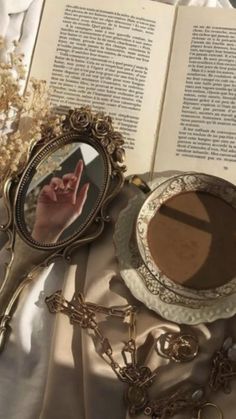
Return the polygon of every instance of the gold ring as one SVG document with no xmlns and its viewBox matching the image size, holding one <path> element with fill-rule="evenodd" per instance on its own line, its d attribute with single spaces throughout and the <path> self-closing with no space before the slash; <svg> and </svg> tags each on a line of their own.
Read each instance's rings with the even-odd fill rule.
<svg viewBox="0 0 236 419">
<path fill-rule="evenodd" d="M 223 414 L 220 408 L 215 404 L 210 402 L 208 402 L 204 403 L 199 409 L 198 412 L 197 419 L 201 419 L 202 415 L 201 415 L 204 408 L 207 407 L 211 407 L 215 408 L 216 412 L 217 411 L 219 419 L 223 419 Z"/>
</svg>

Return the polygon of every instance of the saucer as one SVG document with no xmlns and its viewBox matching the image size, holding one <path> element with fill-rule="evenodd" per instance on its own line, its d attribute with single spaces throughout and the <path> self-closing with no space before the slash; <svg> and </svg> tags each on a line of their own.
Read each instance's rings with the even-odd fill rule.
<svg viewBox="0 0 236 419">
<path fill-rule="evenodd" d="M 209 290 L 201 290 L 196 293 L 195 290 L 189 289 L 173 283 L 173 281 L 167 279 L 151 265 L 145 259 L 144 249 L 137 245 L 135 234 L 135 226 L 139 224 L 137 221 L 144 213 L 148 218 L 147 210 L 141 213 L 141 208 L 144 209 L 147 202 L 152 202 L 152 192 L 148 198 L 143 194 L 140 193 L 130 200 L 126 208 L 120 214 L 116 226 L 114 236 L 114 241 L 116 249 L 116 253 L 119 263 L 120 273 L 125 283 L 135 297 L 145 304 L 148 308 L 153 310 L 167 320 L 185 324 L 196 324 L 204 322 L 211 322 L 221 318 L 227 318 L 233 316 L 236 312 L 236 303 L 235 280 L 217 289 Z M 150 185 L 157 190 L 166 192 L 162 196 L 162 200 L 169 196 L 174 185 L 176 190 L 182 191 L 182 181 L 190 188 L 194 184 L 196 188 L 196 174 L 191 174 L 182 175 L 180 182 L 178 176 L 170 179 L 166 178 L 157 179 Z M 219 183 L 210 185 L 210 189 L 225 199 L 229 204 L 235 206 L 236 198 L 235 188 L 227 182 L 219 179 Z M 198 188 L 204 187 L 206 192 L 206 180 L 209 187 L 209 178 L 205 178 L 206 175 L 201 175 Z M 148 206 L 150 211 L 153 211 L 152 206 Z M 141 228 L 138 233 L 141 234 Z M 177 181 L 176 185 L 173 181 Z"/>
</svg>

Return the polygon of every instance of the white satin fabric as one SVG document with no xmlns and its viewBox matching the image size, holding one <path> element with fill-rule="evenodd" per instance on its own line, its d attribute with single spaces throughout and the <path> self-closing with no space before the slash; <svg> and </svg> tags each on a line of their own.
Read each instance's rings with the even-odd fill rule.
<svg viewBox="0 0 236 419">
<path fill-rule="evenodd" d="M 13 40 L 16 40 L 20 42 L 19 49 L 26 55 L 24 60 L 27 66 L 29 65 L 34 44 L 37 32 L 41 9 L 42 9 L 43 0 L 0 0 L 0 33 L 6 40 L 6 47 L 10 46 Z"/>
<path fill-rule="evenodd" d="M 77 252 L 71 265 L 67 266 L 62 262 L 58 262 L 43 272 L 35 282 L 29 285 L 22 295 L 12 322 L 12 333 L 6 349 L 0 356 L 0 419 L 121 419 L 127 416 L 123 401 L 123 384 L 118 381 L 111 370 L 95 351 L 93 342 L 89 334 L 70 324 L 66 316 L 49 314 L 44 302 L 44 298 L 62 287 L 64 294 L 69 300 L 78 290 L 83 291 L 87 300 L 106 305 L 117 305 L 135 302 L 120 278 L 112 238 L 115 221 L 121 208 L 126 205 L 128 196 L 134 192 L 126 190 L 122 192 L 112 205 L 113 222 L 108 226 L 100 239 L 96 242 Z M 161 367 L 157 381 L 152 391 L 153 396 L 190 377 L 191 382 L 201 385 L 206 378 L 211 354 L 220 346 L 225 336 L 230 333 L 236 338 L 234 319 L 226 321 L 220 320 L 210 325 L 200 325 L 194 328 L 199 338 L 201 350 L 198 358 L 190 365 L 174 365 L 159 357 L 156 351 L 156 338 L 164 331 L 179 330 L 178 326 L 162 319 L 135 301 L 141 309 L 138 318 L 138 340 L 140 361 L 154 369 Z M 17 39 L 29 65 L 39 20 L 42 0 L 0 0 L 0 34 L 6 37 L 8 46 L 13 39 Z M 110 339 L 114 348 L 114 356 L 119 358 L 122 343 L 127 337 L 127 327 L 118 320 L 110 320 L 102 319 L 101 327 Z M 236 403 L 233 396 L 236 386 L 234 385 L 230 396 L 222 394 L 216 396 L 217 402 L 224 412 L 224 419 L 234 419 Z M 228 0 L 181 0 L 173 3 L 208 6 L 230 7 Z M 209 419 L 215 417 L 215 412 L 209 412 Z M 181 414 L 175 418 L 186 418 L 190 416 Z M 5 259 L 5 252 L 1 251 L 1 261 Z"/>
</svg>

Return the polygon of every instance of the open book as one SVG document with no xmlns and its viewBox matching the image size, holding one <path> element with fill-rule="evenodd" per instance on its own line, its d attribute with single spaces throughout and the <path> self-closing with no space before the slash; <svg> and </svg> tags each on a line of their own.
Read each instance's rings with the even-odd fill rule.
<svg viewBox="0 0 236 419">
<path fill-rule="evenodd" d="M 42 14 L 40 26 L 33 57 L 30 75 L 41 79 L 45 79 L 53 90 L 52 104 L 61 109 L 89 105 L 95 110 L 103 110 L 113 117 L 115 127 L 122 133 L 126 141 L 126 147 L 128 174 L 136 173 L 157 172 L 166 170 L 199 171 L 217 175 L 236 183 L 236 10 L 189 7 L 176 7 L 147 0 L 121 0 L 117 2 L 109 0 L 62 0 L 58 1 L 46 0 Z"/>
</svg>

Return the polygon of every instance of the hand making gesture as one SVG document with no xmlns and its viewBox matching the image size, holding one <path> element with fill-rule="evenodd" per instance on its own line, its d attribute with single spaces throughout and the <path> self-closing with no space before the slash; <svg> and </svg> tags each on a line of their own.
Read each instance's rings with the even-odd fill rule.
<svg viewBox="0 0 236 419">
<path fill-rule="evenodd" d="M 74 172 L 66 174 L 61 178 L 57 177 L 53 177 L 48 185 L 44 185 L 38 197 L 36 212 L 36 219 L 32 234 L 32 237 L 39 242 L 50 243 L 56 242 L 63 231 L 73 223 L 81 214 L 86 200 L 89 187 L 89 183 L 84 184 L 78 193 L 78 191 L 83 170 L 83 161 L 79 160 Z"/>
</svg>

